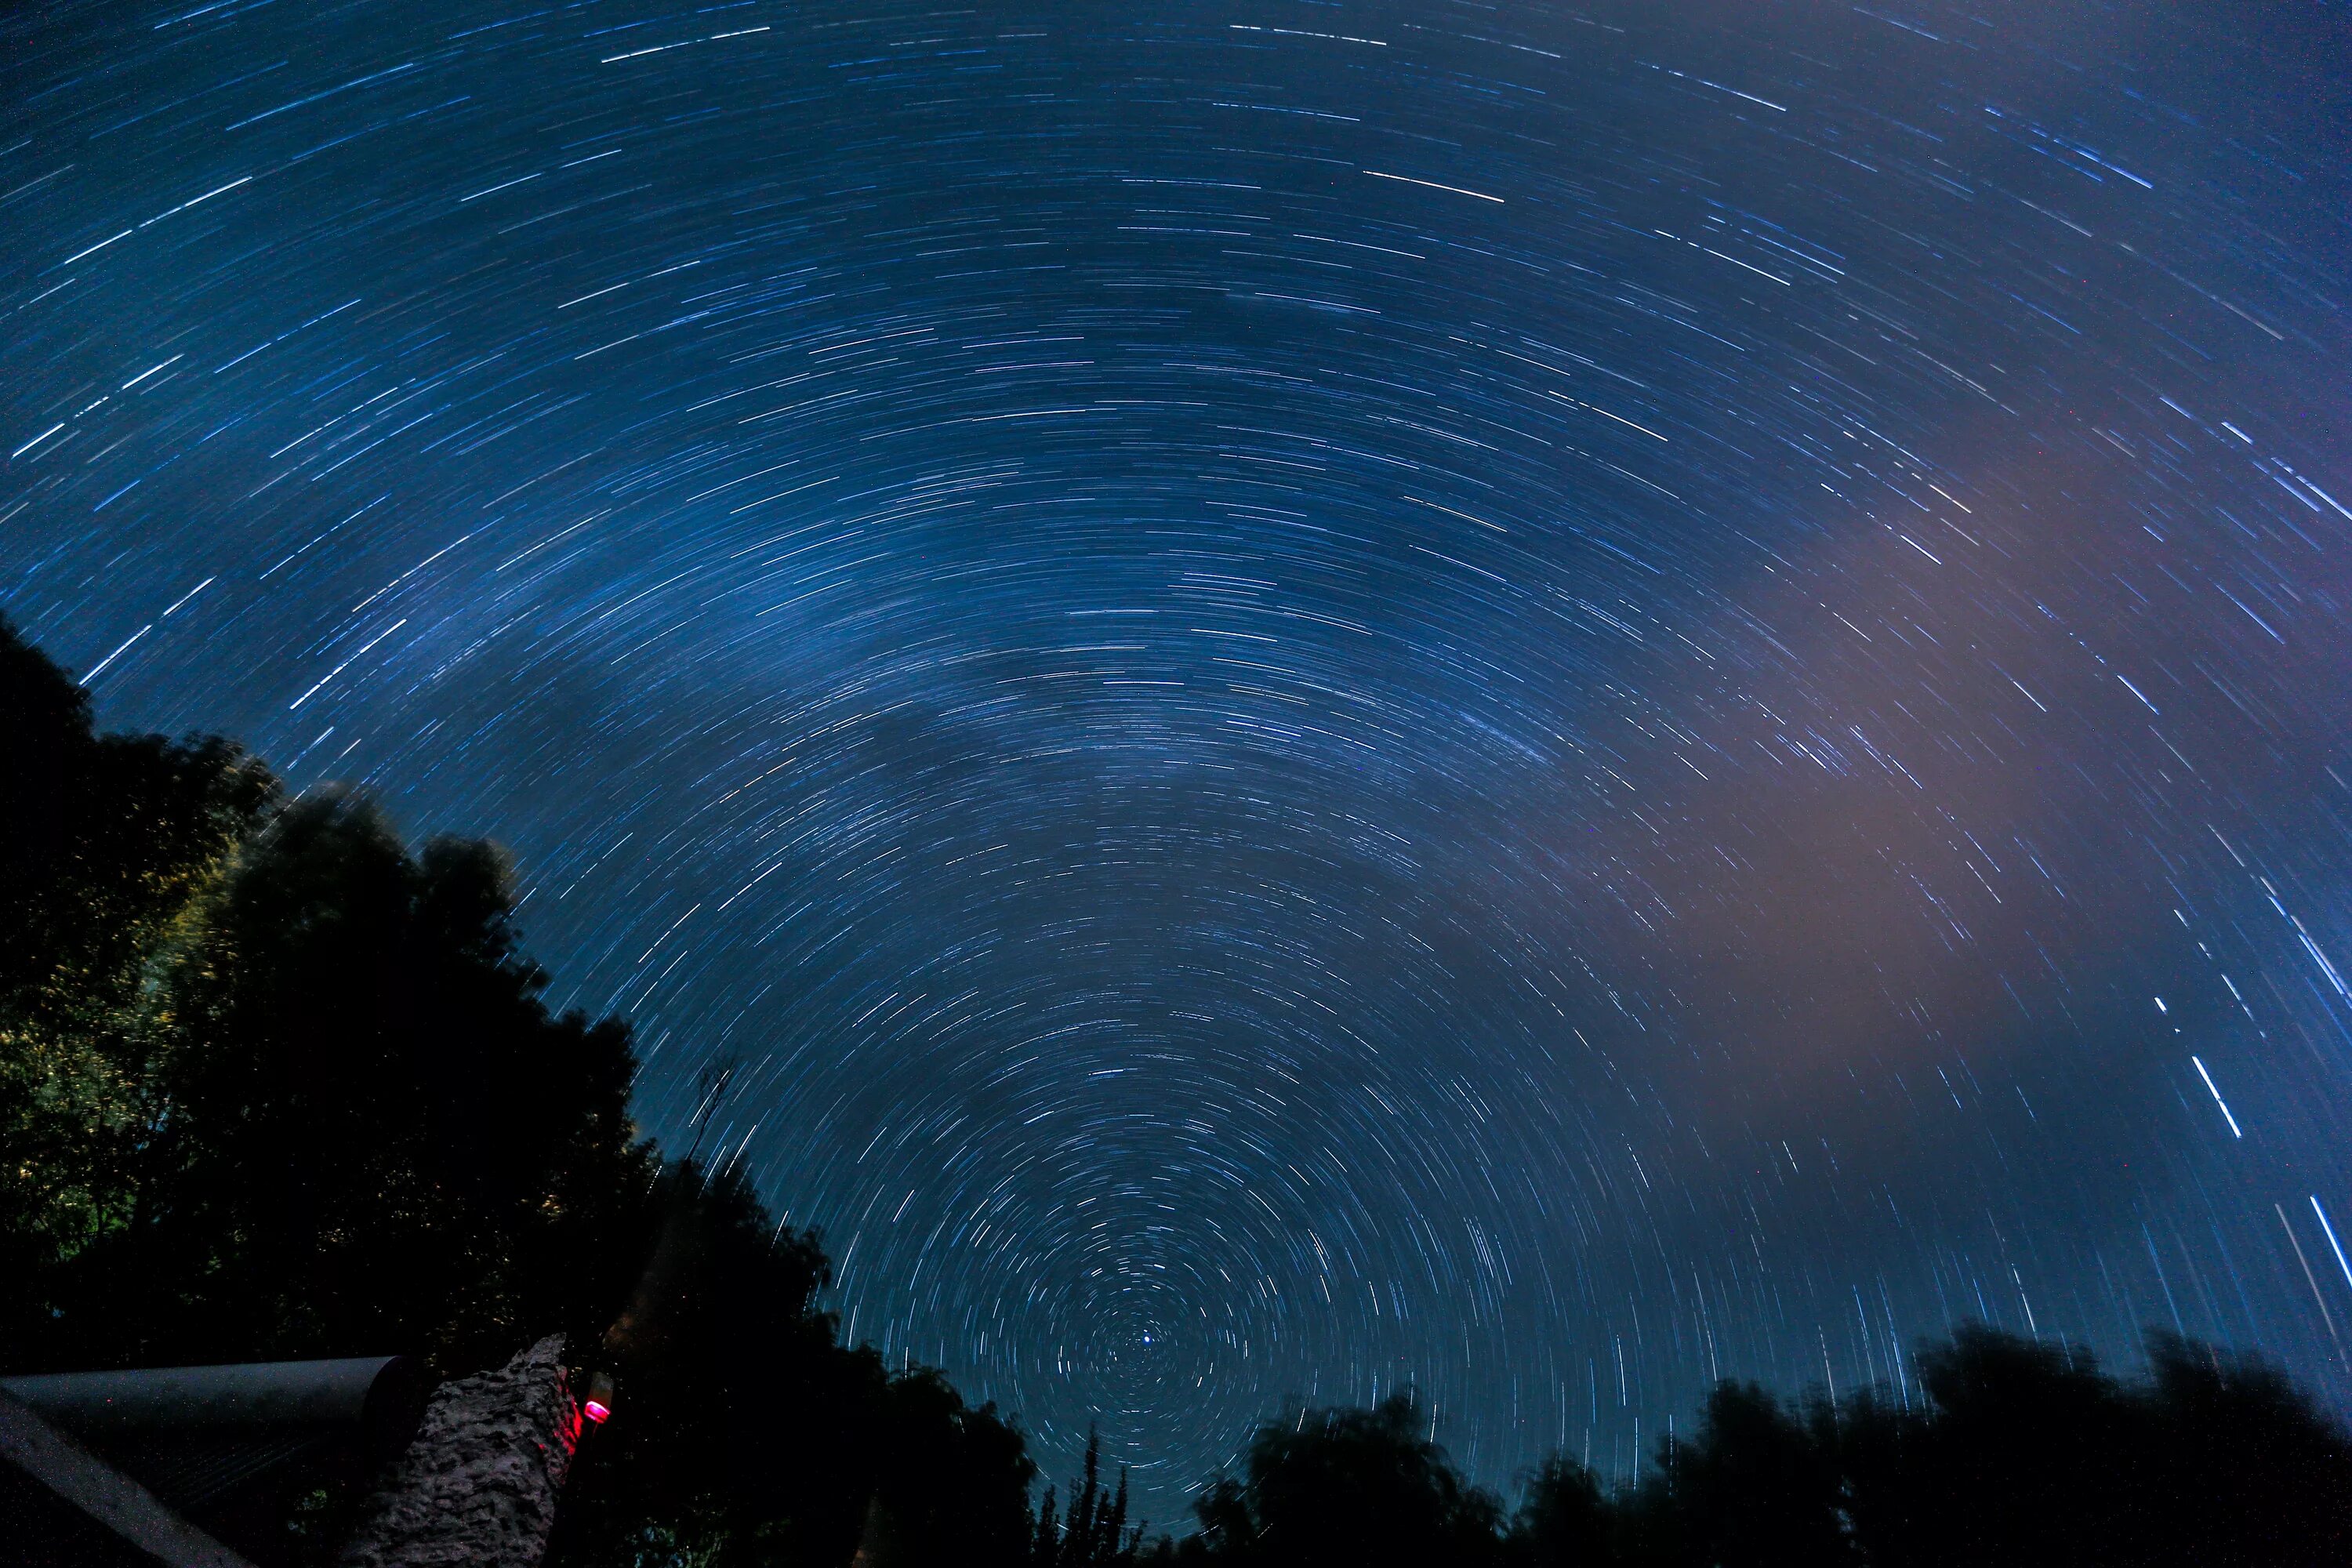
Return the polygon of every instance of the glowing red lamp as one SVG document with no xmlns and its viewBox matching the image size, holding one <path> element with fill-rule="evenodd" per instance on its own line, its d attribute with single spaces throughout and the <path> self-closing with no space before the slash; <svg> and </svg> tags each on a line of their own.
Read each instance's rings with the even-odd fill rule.
<svg viewBox="0 0 2352 1568">
<path fill-rule="evenodd" d="M 592 1376 L 589 1390 L 582 1407 L 583 1415 L 592 1424 L 601 1425 L 610 1418 L 616 1396 L 616 1384 L 609 1373 L 599 1372 Z"/>
</svg>

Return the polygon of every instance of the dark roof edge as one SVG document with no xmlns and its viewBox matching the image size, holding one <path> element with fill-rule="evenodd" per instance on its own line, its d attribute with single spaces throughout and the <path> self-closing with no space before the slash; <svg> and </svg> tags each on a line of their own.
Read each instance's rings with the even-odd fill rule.
<svg viewBox="0 0 2352 1568">
<path fill-rule="evenodd" d="M 0 1391 L 0 1460 L 11 1464 L 132 1545 L 172 1568 L 253 1568 L 247 1561 L 172 1511 L 141 1484 L 100 1460 L 71 1438 L 51 1427 L 18 1400 Z"/>
</svg>

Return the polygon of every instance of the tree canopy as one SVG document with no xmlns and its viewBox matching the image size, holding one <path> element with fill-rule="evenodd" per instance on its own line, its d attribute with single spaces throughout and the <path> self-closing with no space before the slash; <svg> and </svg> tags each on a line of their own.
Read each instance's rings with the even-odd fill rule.
<svg viewBox="0 0 2352 1568">
<path fill-rule="evenodd" d="M 1695 1436 L 1664 1443 L 1636 1483 L 1611 1489 L 1572 1458 L 1553 1458 L 1528 1478 L 1521 1506 L 1510 1520 L 1454 1469 L 1409 1394 L 1369 1410 L 1312 1411 L 1260 1428 L 1238 1475 L 1220 1479 L 1197 1502 L 1201 1533 L 1160 1551 L 1166 1559 L 1317 1568 L 1326 1563 L 1444 1563 L 1515 1568 L 2313 1568 L 2352 1561 L 2352 1438 L 2274 1369 L 2170 1335 L 2151 1339 L 2149 1373 L 2131 1382 L 2107 1374 L 2086 1351 L 1969 1325 L 1919 1351 L 1920 1400 L 1876 1390 L 1836 1405 L 1819 1395 L 1793 1405 L 1752 1384 L 1723 1383 L 1710 1394 Z"/>
<path fill-rule="evenodd" d="M 138 1154 L 133 1222 L 92 1243 L 65 1306 L 73 1342 L 158 1362 L 323 1353 L 331 1345 L 404 1342 L 446 1364 L 473 1364 L 509 1351 L 538 1325 L 585 1327 L 616 1284 L 598 1248 L 651 1174 L 628 1120 L 629 1032 L 618 1022 L 551 1016 L 538 997 L 546 977 L 516 952 L 506 865 L 487 844 L 440 838 L 412 856 L 364 797 L 327 794 L 295 801 L 248 838 L 193 910 L 158 985 L 152 1019 L 160 1047 L 146 1074 L 153 1122 Z M 168 1291 L 174 1310 L 157 1315 L 143 1298 Z"/>
<path fill-rule="evenodd" d="M 1269 1423 L 1259 1429 L 1247 1451 L 1243 1475 L 1216 1482 L 1196 1506 L 1208 1555 L 1252 1563 L 1295 1564 L 1299 1568 L 1381 1568 L 1440 1562 L 1475 1563 L 1494 1557 L 1503 1510 L 1495 1497 L 1466 1483 L 1426 1432 L 1428 1420 L 1408 1394 L 1400 1394 L 1370 1409 L 1328 1409 L 1303 1413 L 1295 1424 Z"/>
<path fill-rule="evenodd" d="M 743 1175 L 664 1158 L 628 1116 L 635 1063 L 626 1023 L 548 1010 L 544 973 L 521 953 L 508 860 L 488 842 L 443 837 L 412 850 L 365 795 L 322 790 L 289 802 L 265 768 L 227 742 L 95 734 L 81 690 L 0 619 L 0 719 L 14 742 L 0 763 L 0 1371 L 414 1352 L 448 1375 L 491 1365 L 550 1329 L 565 1330 L 582 1364 L 618 1373 L 628 1394 L 620 1416 L 583 1450 L 555 1555 L 573 1564 L 845 1563 L 863 1542 L 911 1562 L 1024 1563 L 1031 1548 L 1030 1462 L 1021 1433 L 925 1368 L 889 1373 L 871 1350 L 846 1347 L 815 1298 L 830 1273 L 818 1237 L 777 1225 Z"/>
<path fill-rule="evenodd" d="M 191 910 L 277 798 L 275 781 L 235 747 L 220 741 L 93 734 L 84 692 L 0 617 L 0 1335 L 25 1336 L 54 1265 L 122 1226 L 131 1209 L 133 1155 L 154 1110 L 152 1067 L 160 1044 L 156 989 Z"/>
</svg>

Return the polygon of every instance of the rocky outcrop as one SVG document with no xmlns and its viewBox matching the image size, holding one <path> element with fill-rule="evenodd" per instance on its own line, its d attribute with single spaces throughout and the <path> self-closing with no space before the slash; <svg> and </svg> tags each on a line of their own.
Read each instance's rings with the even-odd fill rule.
<svg viewBox="0 0 2352 1568">
<path fill-rule="evenodd" d="M 580 1419 L 563 1365 L 564 1340 L 559 1335 L 542 1340 L 496 1371 L 445 1384 L 431 1398 L 415 1440 L 366 1505 L 341 1558 L 344 1568 L 436 1568 L 459 1564 L 529 1568 L 541 1561 L 554 1521 L 556 1505 L 580 1434 Z"/>
</svg>

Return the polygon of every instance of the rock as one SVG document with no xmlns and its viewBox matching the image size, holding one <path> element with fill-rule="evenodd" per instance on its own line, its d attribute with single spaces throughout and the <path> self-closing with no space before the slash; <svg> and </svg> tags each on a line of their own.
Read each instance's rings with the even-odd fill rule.
<svg viewBox="0 0 2352 1568">
<path fill-rule="evenodd" d="M 436 1568 L 457 1564 L 532 1568 L 545 1553 L 560 1493 L 580 1435 L 580 1418 L 563 1366 L 564 1339 L 558 1334 L 541 1341 L 498 1370 L 445 1384 L 433 1394 L 413 1443 L 361 1510 L 360 1522 L 341 1552 L 342 1568 Z"/>
</svg>

